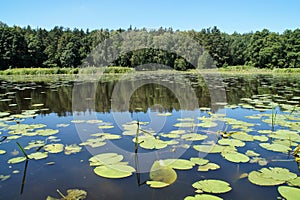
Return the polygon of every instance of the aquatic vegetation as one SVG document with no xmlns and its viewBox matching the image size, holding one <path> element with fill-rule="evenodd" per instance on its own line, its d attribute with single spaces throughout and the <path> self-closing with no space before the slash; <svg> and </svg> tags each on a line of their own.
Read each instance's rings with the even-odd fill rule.
<svg viewBox="0 0 300 200">
<path fill-rule="evenodd" d="M 49 196 L 47 196 L 46 200 L 84 200 L 87 196 L 87 192 L 85 190 L 75 189 L 70 189 L 68 190 L 67 191 L 67 195 L 61 194 L 63 193 L 58 190 L 57 189 L 58 194 L 62 197 L 60 198 L 56 198 Z"/>
<path fill-rule="evenodd" d="M 206 179 L 208 180 L 203 180 L 195 182 L 192 186 L 196 189 L 197 189 L 196 192 L 201 193 L 205 192 L 210 193 L 224 193 L 228 192 L 232 189 L 230 186 L 230 184 L 222 180 Z"/>
<path fill-rule="evenodd" d="M 299 199 L 300 191 L 300 189 L 298 188 L 286 186 L 279 186 L 278 189 L 278 191 L 282 197 L 283 196 L 286 200 L 295 200 Z"/>
</svg>

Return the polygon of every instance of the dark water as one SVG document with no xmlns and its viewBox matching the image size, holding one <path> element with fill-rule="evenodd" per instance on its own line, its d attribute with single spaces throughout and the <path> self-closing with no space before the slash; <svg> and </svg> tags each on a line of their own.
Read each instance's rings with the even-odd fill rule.
<svg viewBox="0 0 300 200">
<path fill-rule="evenodd" d="M 75 154 L 67 155 L 63 153 L 51 154 L 45 159 L 37 160 L 29 160 L 28 165 L 24 162 L 16 164 L 6 164 L 9 159 L 16 156 L 11 153 L 18 151 L 22 155 L 17 145 L 16 140 L 24 147 L 32 140 L 45 140 L 46 137 L 38 136 L 31 137 L 23 136 L 17 139 L 5 140 L 0 143 L 0 149 L 6 150 L 6 154 L 0 155 L 0 175 L 12 175 L 8 180 L 0 181 L 0 199 L 45 199 L 48 195 L 58 197 L 57 188 L 65 194 L 67 189 L 78 188 L 88 192 L 88 199 L 183 199 L 187 196 L 192 196 L 196 194 L 192 184 L 197 181 L 205 179 L 219 179 L 227 181 L 232 186 L 232 191 L 224 194 L 215 194 L 224 199 L 275 199 L 280 196 L 277 190 L 277 186 L 265 187 L 255 185 L 249 182 L 247 178 L 237 179 L 240 174 L 263 168 L 256 163 L 233 163 L 224 159 L 218 154 L 209 154 L 204 157 L 221 166 L 217 171 L 199 172 L 196 167 L 190 170 L 176 170 L 178 178 L 175 183 L 165 188 L 159 189 L 150 188 L 145 182 L 149 179 L 149 173 L 145 172 L 152 164 L 152 156 L 148 161 L 146 155 L 153 150 L 139 149 L 140 156 L 139 161 L 145 173 L 137 174 L 121 179 L 108 179 L 97 176 L 89 165 L 88 159 L 96 153 L 113 152 L 112 146 L 118 148 L 120 152 L 126 152 L 125 159 L 131 166 L 135 167 L 133 136 L 122 135 L 122 124 L 135 120 L 150 122 L 146 128 L 151 129 L 158 133 L 167 133 L 173 130 L 178 130 L 173 125 L 178 122 L 178 118 L 190 117 L 196 119 L 202 116 L 209 116 L 209 112 L 214 113 L 224 114 L 229 117 L 256 124 L 249 134 L 256 135 L 258 130 L 271 128 L 269 124 L 254 120 L 245 118 L 245 116 L 256 114 L 271 113 L 271 109 L 259 111 L 238 106 L 242 98 L 250 98 L 254 95 L 280 95 L 286 104 L 295 97 L 300 96 L 300 77 L 263 75 L 235 76 L 198 75 L 160 74 L 155 73 L 132 76 L 122 76 L 94 77 L 87 80 L 76 79 L 70 80 L 64 79 L 56 81 L 13 81 L 1 80 L 0 93 L 1 98 L 0 105 L 0 111 L 18 114 L 25 110 L 37 109 L 37 116 L 25 119 L 19 124 L 46 124 L 47 128 L 60 130 L 57 136 L 62 144 L 78 144 L 89 138 L 90 134 L 100 132 L 97 124 L 74 124 L 71 120 L 80 120 L 99 119 L 106 123 L 113 124 L 114 128 L 102 130 L 106 132 L 121 135 L 122 139 L 111 141 L 109 145 L 96 148 L 83 147 L 81 151 Z M 268 160 L 282 160 L 293 159 L 288 154 L 278 153 L 260 148 L 257 141 L 246 143 L 245 147 L 238 148 L 239 152 L 245 153 L 247 149 L 255 150 Z M 157 154 L 157 159 L 169 157 L 186 158 L 202 156 L 199 152 L 193 149 L 192 145 L 201 143 L 203 141 L 195 141 L 190 144 L 190 149 L 177 148 L 175 153 L 168 148 Z M 297 163 L 293 161 L 271 161 L 266 167 L 284 167 L 300 176 Z M 221 123 L 215 128 L 197 128 L 196 132 L 223 130 L 227 127 Z M 10 136 L 6 127 L 2 127 L 2 139 L 6 136 Z M 276 109 L 278 114 L 286 112 L 279 105 Z M 172 116 L 158 116 L 156 114 L 170 112 Z M 16 119 L 4 122 L 9 125 L 16 124 Z M 238 105 L 236 108 L 228 108 L 223 106 L 228 105 Z M 204 107 L 210 108 L 210 112 L 198 109 Z M 294 107 L 299 106 L 299 102 L 291 101 Z M 66 127 L 57 127 L 58 124 L 70 124 Z M 37 104 L 45 104 L 40 107 L 32 107 Z M 49 162 L 55 162 L 55 165 L 48 165 Z M 32 148 L 28 153 L 35 152 Z M 20 173 L 13 173 L 16 169 Z"/>
</svg>

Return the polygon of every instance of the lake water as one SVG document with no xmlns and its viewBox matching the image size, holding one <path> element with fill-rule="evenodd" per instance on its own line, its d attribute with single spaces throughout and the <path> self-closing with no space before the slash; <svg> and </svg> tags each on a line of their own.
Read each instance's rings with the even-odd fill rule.
<svg viewBox="0 0 300 200">
<path fill-rule="evenodd" d="M 57 189 L 65 194 L 68 189 L 81 189 L 87 192 L 87 199 L 183 199 L 187 196 L 193 196 L 197 194 L 192 184 L 198 181 L 209 179 L 223 180 L 230 184 L 231 191 L 218 194 L 209 193 L 224 199 L 275 199 L 280 196 L 277 190 L 278 186 L 261 186 L 253 183 L 246 177 L 239 177 L 264 168 L 275 167 L 285 168 L 300 177 L 299 166 L 293 155 L 293 151 L 299 143 L 300 113 L 300 76 L 254 75 L 175 74 L 139 73 L 134 75 L 127 75 L 92 77 L 59 78 L 47 80 L 30 80 L 30 78 L 7 78 L 0 80 L 0 111 L 1 119 L 0 150 L 4 150 L 0 156 L 0 199 L 45 199 L 49 196 L 60 198 Z M 151 188 L 146 182 L 150 180 L 149 172 L 154 161 L 172 158 L 188 159 L 193 157 L 208 159 L 210 163 L 220 165 L 218 169 L 206 171 L 198 171 L 199 165 L 195 164 L 191 169 L 181 170 L 176 168 L 177 179 L 173 184 L 162 188 Z M 123 160 L 136 170 L 130 177 L 112 179 L 99 176 L 94 173 L 95 166 L 90 166 L 89 160 L 92 156 L 105 153 L 116 153 L 123 156 Z M 227 138 L 238 140 L 234 151 L 245 155 L 248 150 L 255 151 L 259 156 L 248 155 L 248 160 L 238 160 L 227 158 L 229 149 L 214 153 L 201 152 L 201 145 L 210 145 L 212 149 L 215 143 L 223 146 L 229 146 L 219 141 L 228 142 Z M 10 159 L 24 156 L 16 142 L 20 143 L 28 154 L 40 152 L 47 157 L 38 160 L 32 159 L 16 163 L 8 163 Z M 135 144 L 135 133 L 132 129 L 138 121 L 140 125 L 140 143 L 137 150 Z M 55 153 L 44 147 L 50 144 L 63 144 L 63 149 Z M 153 149 L 144 146 L 149 142 L 149 136 L 161 145 L 155 143 Z M 94 143 L 95 147 L 82 143 L 94 138 L 102 138 Z M 271 144 L 280 144 L 281 149 L 272 149 Z M 196 134 L 205 136 L 197 141 Z M 290 136 L 285 137 L 281 132 L 286 131 Z M 266 142 L 271 149 L 262 148 Z M 37 145 L 30 148 L 29 142 Z M 71 144 L 75 148 L 65 149 Z M 110 137 L 106 137 L 104 133 L 109 133 Z M 280 183 L 287 186 L 287 181 Z"/>
</svg>

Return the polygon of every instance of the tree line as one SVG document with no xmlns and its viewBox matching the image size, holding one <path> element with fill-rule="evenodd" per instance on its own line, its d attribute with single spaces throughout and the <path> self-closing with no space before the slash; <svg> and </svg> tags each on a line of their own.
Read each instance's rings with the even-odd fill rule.
<svg viewBox="0 0 300 200">
<path fill-rule="evenodd" d="M 162 28 L 155 30 L 149 30 L 152 34 L 147 38 L 141 33 L 138 37 L 147 41 L 151 46 L 155 47 L 156 41 L 154 36 L 158 35 L 167 40 L 170 34 L 177 32 L 190 36 L 200 45 L 206 50 L 199 58 L 198 63 L 205 67 L 213 62 L 217 67 L 221 67 L 241 65 L 247 65 L 262 68 L 295 68 L 300 67 L 300 29 L 290 30 L 286 30 L 281 34 L 270 31 L 266 29 L 259 31 L 241 34 L 237 33 L 230 34 L 222 32 L 216 27 L 203 29 L 200 31 L 175 31 L 171 28 Z M 10 68 L 23 68 L 42 67 L 46 68 L 59 67 L 77 67 L 83 64 L 83 60 L 100 44 L 113 36 L 126 31 L 124 29 L 113 30 L 103 29 L 90 31 L 88 30 L 71 29 L 57 26 L 50 30 L 39 28 L 32 28 L 29 26 L 22 28 L 18 26 L 8 26 L 0 21 L 0 70 L 4 70 Z M 119 48 L 121 55 L 106 65 L 133 67 L 149 63 L 157 63 L 172 67 L 178 70 L 183 70 L 190 69 L 195 66 L 176 53 L 154 48 L 148 48 L 127 52 L 121 50 L 132 44 L 122 44 L 123 46 Z M 184 44 L 190 45 L 187 41 L 178 41 L 179 45 Z M 137 31 L 149 31 L 145 29 L 133 29 Z M 88 64 L 98 64 L 92 61 Z M 131 26 L 127 31 L 132 31 Z"/>
</svg>

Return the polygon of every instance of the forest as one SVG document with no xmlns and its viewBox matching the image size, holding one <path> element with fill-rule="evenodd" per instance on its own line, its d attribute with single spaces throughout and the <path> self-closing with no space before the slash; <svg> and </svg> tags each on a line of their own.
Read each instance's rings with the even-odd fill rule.
<svg viewBox="0 0 300 200">
<path fill-rule="evenodd" d="M 81 66 L 82 62 L 98 44 L 114 35 L 127 31 L 138 31 L 141 29 L 132 29 L 131 27 L 127 29 L 110 30 L 106 29 L 92 30 L 72 29 L 57 26 L 50 30 L 39 28 L 13 26 L 9 26 L 0 21 L 0 70 L 15 68 L 51 68 L 58 67 L 62 68 L 69 67 L 75 68 Z M 194 30 L 186 31 L 173 30 L 172 28 L 161 28 L 149 31 L 157 35 L 165 35 L 176 32 L 180 32 L 191 37 L 208 52 L 214 63 L 218 67 L 222 67 L 244 65 L 260 68 L 266 68 L 270 69 L 279 68 L 296 68 L 300 67 L 300 29 L 290 30 L 285 30 L 282 34 L 265 29 L 259 31 L 247 33 L 239 33 L 235 32 L 232 34 L 224 33 L 215 26 L 211 28 L 206 28 L 199 31 Z M 112 62 L 106 65 L 111 66 L 134 67 L 148 63 L 157 63 L 169 66 L 177 70 L 185 70 L 194 68 L 190 63 L 178 55 L 158 49 L 148 49 L 143 49 L 124 53 Z M 155 42 L 152 38 L 148 38 L 147 43 Z"/>
</svg>

